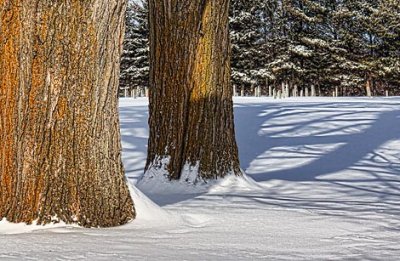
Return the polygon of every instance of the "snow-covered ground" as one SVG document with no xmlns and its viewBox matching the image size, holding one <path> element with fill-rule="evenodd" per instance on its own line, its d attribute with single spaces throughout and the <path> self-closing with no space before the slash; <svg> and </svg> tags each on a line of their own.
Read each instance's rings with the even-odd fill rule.
<svg viewBox="0 0 400 261">
<path fill-rule="evenodd" d="M 84 229 L 62 225 L 34 231 L 33 226 L 11 225 L 0 221 L 0 260 L 74 260 L 78 259 L 107 260 L 301 260 L 398 260 L 400 253 L 400 98 L 292 98 L 284 100 L 275 100 L 267 98 L 235 98 L 236 129 L 242 167 L 248 175 L 249 180 L 238 180 L 231 178 L 218 182 L 208 192 L 197 188 L 192 193 L 160 188 L 160 193 L 143 190 L 160 208 L 132 187 L 138 210 L 138 219 L 132 223 L 122 227 L 110 229 Z M 142 173 L 145 161 L 148 132 L 147 123 L 148 112 L 146 99 L 121 99 L 121 119 L 124 151 L 123 156 L 128 178 L 134 184 Z"/>
</svg>

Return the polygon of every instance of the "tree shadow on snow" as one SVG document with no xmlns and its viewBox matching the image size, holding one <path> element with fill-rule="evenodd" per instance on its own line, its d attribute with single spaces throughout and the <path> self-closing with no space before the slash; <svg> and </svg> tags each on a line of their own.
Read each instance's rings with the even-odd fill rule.
<svg viewBox="0 0 400 261">
<path fill-rule="evenodd" d="M 324 215 L 369 219 L 377 213 L 400 216 L 400 207 L 397 203 L 400 199 L 400 152 L 392 145 L 388 146 L 389 142 L 400 143 L 400 111 L 395 103 L 386 103 L 375 104 L 369 108 L 367 104 L 361 103 L 332 103 L 289 105 L 280 106 L 275 103 L 235 107 L 236 119 L 247 123 L 240 122 L 236 124 L 241 163 L 245 170 L 249 170 L 250 176 L 258 182 L 270 185 L 266 187 L 265 194 L 235 195 L 245 202 L 249 200 L 256 203 L 308 211 Z M 284 163 L 291 159 L 300 163 L 303 158 L 308 159 L 300 164 Z M 295 115 L 300 118 L 288 122 L 286 118 Z"/>
<path fill-rule="evenodd" d="M 265 134 L 260 134 L 260 130 L 267 126 L 270 120 L 279 117 L 283 119 L 289 115 L 291 111 L 295 111 L 305 105 L 280 107 L 275 104 L 268 105 L 235 107 L 235 118 L 243 122 L 236 122 L 236 131 L 242 167 L 246 169 L 250 167 L 252 162 L 265 152 L 275 148 L 281 148 L 297 146 L 303 146 L 341 144 L 338 148 L 324 154 L 317 155 L 316 159 L 306 164 L 290 168 L 268 171 L 268 165 L 264 165 L 265 172 L 250 175 L 258 182 L 266 181 L 274 179 L 292 181 L 315 181 L 321 176 L 354 167 L 369 155 L 376 155 L 375 150 L 388 141 L 400 140 L 400 110 L 390 110 L 379 113 L 377 117 L 359 119 L 355 116 L 355 121 L 370 121 L 370 123 L 355 123 L 349 126 L 340 126 L 334 129 L 320 129 L 318 133 L 307 136 L 279 137 L 280 134 L 296 131 L 315 123 L 335 123 L 340 121 L 339 117 L 355 115 L 357 111 L 341 112 L 335 114 L 304 121 L 300 120 L 284 131 L 272 132 Z M 333 106 L 339 108 L 347 104 L 337 103 L 311 105 L 320 110 Z M 348 134 L 330 134 L 344 131 L 349 128 L 364 127 L 368 125 L 364 130 Z M 308 115 L 313 115 L 312 111 L 304 113 L 294 113 L 306 119 Z M 352 120 L 346 119 L 342 121 L 352 122 Z M 272 111 L 271 113 L 265 114 L 266 111 Z"/>
</svg>

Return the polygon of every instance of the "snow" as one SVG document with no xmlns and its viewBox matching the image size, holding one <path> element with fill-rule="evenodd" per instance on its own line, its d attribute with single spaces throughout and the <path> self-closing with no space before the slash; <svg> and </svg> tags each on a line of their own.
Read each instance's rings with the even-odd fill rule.
<svg viewBox="0 0 400 261">
<path fill-rule="evenodd" d="M 400 98 L 292 98 L 281 100 L 266 98 L 235 98 L 236 130 L 242 167 L 247 176 L 243 179 L 233 176 L 213 182 L 208 187 L 160 184 L 159 191 L 140 183 L 138 189 L 131 186 L 131 192 L 137 207 L 137 220 L 124 226 L 110 229 L 86 229 L 61 225 L 54 227 L 41 227 L 9 224 L 5 221 L 0 221 L 0 260 L 70 260 L 74 259 L 111 260 L 303 260 L 397 260 L 400 253 L 400 150 Z M 122 99 L 120 104 L 123 147 L 123 158 L 129 182 L 136 185 L 145 165 L 148 132 L 147 123 L 147 98 L 134 99 Z"/>
<path fill-rule="evenodd" d="M 78 226 L 72 225 L 68 225 L 62 222 L 57 223 L 44 226 L 37 225 L 36 222 L 33 222 L 33 225 L 28 225 L 24 223 L 19 223 L 17 224 L 8 222 L 7 220 L 3 219 L 4 220 L 0 220 L 0 235 L 13 235 L 26 233 L 30 233 L 35 231 L 46 230 L 56 230 L 61 233 L 64 229 L 73 228 Z"/>
<path fill-rule="evenodd" d="M 128 185 L 130 192 L 130 194 L 135 203 L 136 217 L 135 223 L 142 222 L 156 222 L 159 220 L 167 220 L 174 219 L 174 216 L 168 213 L 168 211 L 164 210 L 152 201 L 132 184 L 130 181 Z"/>
</svg>

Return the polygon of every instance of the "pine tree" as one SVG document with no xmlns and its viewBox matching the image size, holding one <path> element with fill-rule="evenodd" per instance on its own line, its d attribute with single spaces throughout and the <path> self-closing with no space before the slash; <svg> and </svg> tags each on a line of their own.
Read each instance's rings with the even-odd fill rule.
<svg viewBox="0 0 400 261">
<path fill-rule="evenodd" d="M 121 66 L 120 93 L 124 95 L 128 94 L 128 96 L 134 96 L 133 92 L 139 90 L 143 93 L 144 88 L 148 87 L 149 71 L 149 42 L 148 13 L 148 6 L 147 1 L 141 0 L 136 1 L 129 1 L 127 5 L 126 20 L 126 30 L 124 44 L 124 50 L 122 55 Z"/>
<path fill-rule="evenodd" d="M 375 82 L 375 91 L 382 96 L 386 90 L 387 91 L 392 94 L 396 94 L 399 92 L 394 88 L 400 86 L 400 7 L 398 1 L 392 0 L 387 1 L 380 0 L 375 8 L 371 10 L 370 23 L 368 23 L 370 31 L 371 31 L 376 39 L 375 44 L 375 57 L 368 62 L 374 74 Z"/>
<path fill-rule="evenodd" d="M 234 0 L 231 5 L 230 12 L 230 34 L 232 45 L 232 57 L 231 61 L 232 69 L 232 82 L 235 87 L 237 92 L 241 91 L 246 94 L 253 94 L 252 87 L 260 85 L 261 72 L 265 71 L 263 65 L 265 55 L 261 49 L 262 29 L 262 19 L 260 9 L 260 0 Z"/>
</svg>

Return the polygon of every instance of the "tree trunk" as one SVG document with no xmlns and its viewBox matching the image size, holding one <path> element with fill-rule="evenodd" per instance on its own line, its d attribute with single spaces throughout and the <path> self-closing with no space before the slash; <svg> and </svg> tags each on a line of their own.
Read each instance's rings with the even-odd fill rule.
<svg viewBox="0 0 400 261">
<path fill-rule="evenodd" d="M 311 85 L 311 95 L 312 97 L 316 97 L 316 92 L 315 85 Z"/>
<path fill-rule="evenodd" d="M 123 34 L 125 5 L 123 0 L 60 1 L 32 0 L 0 0 L 0 219 L 5 218 L 9 221 L 44 224 L 61 221 L 89 227 L 105 227 L 123 224 L 136 217 L 129 193 L 122 164 L 117 99 L 119 75 L 119 64 Z"/>
<path fill-rule="evenodd" d="M 207 179 L 214 179 L 230 174 L 241 175 L 235 138 L 233 114 L 232 89 L 230 83 L 230 46 L 228 28 L 228 16 L 229 0 L 201 0 L 195 1 L 173 0 L 149 0 L 150 14 L 150 58 L 151 62 L 150 77 L 150 134 L 148 155 L 145 178 L 151 178 L 156 175 L 165 175 L 170 179 L 187 181 L 193 183 Z"/>
<path fill-rule="evenodd" d="M 368 97 L 372 97 L 372 77 L 369 75 L 368 74 L 366 85 L 366 96 Z"/>
</svg>

